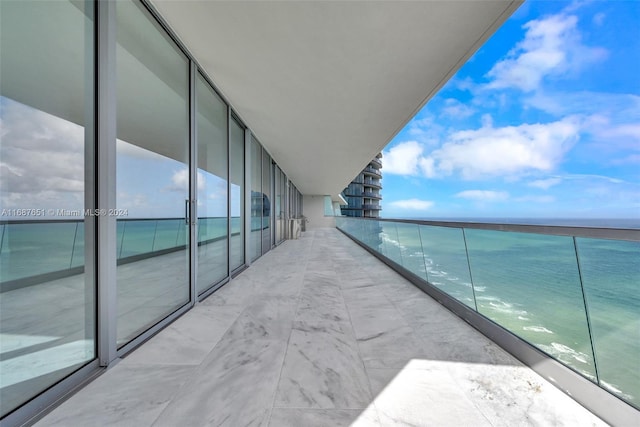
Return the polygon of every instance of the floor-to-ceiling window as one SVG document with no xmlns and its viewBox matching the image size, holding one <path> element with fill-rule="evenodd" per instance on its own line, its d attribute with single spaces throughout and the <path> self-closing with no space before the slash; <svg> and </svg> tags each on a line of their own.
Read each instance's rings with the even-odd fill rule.
<svg viewBox="0 0 640 427">
<path fill-rule="evenodd" d="M 261 255 L 262 235 L 262 218 L 263 204 L 262 181 L 262 146 L 252 137 L 250 159 L 251 169 L 251 228 L 250 245 L 251 261 L 255 260 Z"/>
<path fill-rule="evenodd" d="M 281 169 L 276 164 L 273 169 L 274 171 L 274 214 L 273 214 L 275 226 L 275 242 L 278 243 L 281 241 L 282 229 L 281 215 L 282 203 L 282 197 L 281 188 L 282 176 Z"/>
<path fill-rule="evenodd" d="M 190 300 L 189 273 L 189 228 L 187 215 L 189 194 L 189 60 L 139 2 L 117 2 L 117 35 L 116 58 L 117 82 L 117 151 L 116 196 L 118 209 L 126 213 L 126 218 L 118 220 L 117 315 L 117 342 L 122 346 Z"/>
<path fill-rule="evenodd" d="M 203 77 L 199 73 L 196 80 L 197 118 L 197 160 L 198 166 L 197 179 L 198 240 L 197 257 L 198 261 L 196 287 L 200 293 L 228 276 L 227 260 L 227 224 L 227 172 L 227 106 L 217 95 Z"/>
<path fill-rule="evenodd" d="M 248 260 L 257 258 L 283 236 L 273 236 L 272 197 L 279 197 L 275 215 L 284 210 L 285 175 L 256 140 L 245 153 L 245 128 L 205 78 L 185 54 L 140 1 L 25 1 L 0 0 L 0 119 L 3 127 L 0 137 L 0 347 L 0 416 L 19 416 L 43 405 L 41 400 L 28 402 L 45 391 L 44 399 L 55 399 L 94 370 L 112 362 L 146 338 L 143 334 L 185 311 L 195 297 L 190 290 L 204 293 Z M 190 246 L 190 236 L 195 230 L 191 213 L 198 209 L 197 247 Z M 251 230 L 244 225 L 251 193 Z M 110 90 L 96 107 L 95 86 L 103 96 L 105 85 Z M 250 155 L 251 181 L 245 182 L 245 162 Z M 96 44 L 95 32 L 114 43 Z M 99 25 L 93 21 L 96 3 L 101 10 Z M 102 116 L 104 110 L 115 111 L 117 120 Z M 190 272 L 197 265 L 196 281 L 190 283 Z M 245 234 L 250 232 L 253 240 L 245 249 Z M 107 221 L 102 216 L 117 217 Z"/>
<path fill-rule="evenodd" d="M 245 160 L 244 151 L 244 138 L 245 130 L 232 115 L 229 126 L 230 174 L 230 215 L 231 227 L 230 250 L 230 268 L 232 271 L 240 267 L 245 264 L 244 243 L 244 220 L 245 216 L 244 207 L 244 179 L 245 171 L 244 164 Z"/>
<path fill-rule="evenodd" d="M 271 191 L 271 170 L 272 162 L 271 157 L 263 147 L 262 158 L 262 192 L 263 196 L 262 217 L 262 255 L 271 249 L 272 236 L 271 219 L 271 208 L 272 204 Z"/>
<path fill-rule="evenodd" d="M 94 81 L 94 11 L 92 2 L 55 1 L 51 2 L 0 1 L 0 119 L 2 130 L 0 136 L 0 287 L 0 418 L 96 358 L 96 327 L 94 257 L 94 218 L 85 218 L 84 209 L 93 207 L 93 189 L 85 187 L 85 176 L 93 175 Z"/>
</svg>

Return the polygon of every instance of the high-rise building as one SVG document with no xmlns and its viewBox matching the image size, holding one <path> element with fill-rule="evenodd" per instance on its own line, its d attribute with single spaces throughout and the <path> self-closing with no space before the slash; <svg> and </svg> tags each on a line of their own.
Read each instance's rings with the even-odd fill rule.
<svg viewBox="0 0 640 427">
<path fill-rule="evenodd" d="M 381 205 L 382 195 L 380 191 L 382 188 L 381 180 L 382 176 L 381 170 L 382 166 L 381 159 L 383 154 L 379 153 L 358 175 L 348 186 L 342 193 L 344 198 L 349 204 L 341 206 L 341 211 L 343 216 L 377 218 L 382 207 Z"/>
</svg>

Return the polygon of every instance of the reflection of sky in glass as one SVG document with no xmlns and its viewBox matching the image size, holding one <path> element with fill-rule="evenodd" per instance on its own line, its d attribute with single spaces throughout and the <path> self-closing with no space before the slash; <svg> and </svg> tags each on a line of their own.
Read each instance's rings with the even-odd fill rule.
<svg viewBox="0 0 640 427">
<path fill-rule="evenodd" d="M 82 209 L 84 202 L 84 127 L 33 108 L 0 95 L 0 209 L 45 209 L 64 209 L 69 210 Z M 1 219 L 11 219 L 12 215 L 3 215 Z"/>
<path fill-rule="evenodd" d="M 43 209 L 46 215 L 39 214 L 31 218 L 61 218 L 60 214 L 51 214 L 50 210 L 82 210 L 84 206 L 84 131 L 83 127 L 20 103 L 4 96 L 0 96 L 1 141 L 0 146 L 0 209 Z M 126 142 L 117 140 L 117 208 L 128 209 L 128 218 L 157 217 L 182 217 L 184 213 L 184 202 L 188 194 L 188 171 L 185 164 Z M 226 180 L 201 170 L 198 174 L 198 200 L 215 201 L 207 204 L 206 216 L 226 216 Z M 231 204 L 232 216 L 238 216 L 240 212 L 240 187 L 232 184 L 231 191 L 234 196 Z M 10 219 L 15 217 L 3 214 L 2 219 Z"/>
</svg>

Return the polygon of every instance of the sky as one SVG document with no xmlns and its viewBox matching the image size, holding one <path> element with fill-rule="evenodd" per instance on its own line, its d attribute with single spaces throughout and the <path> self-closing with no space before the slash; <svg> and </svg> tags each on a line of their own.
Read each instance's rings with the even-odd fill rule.
<svg viewBox="0 0 640 427">
<path fill-rule="evenodd" d="M 420 111 L 383 151 L 383 218 L 640 218 L 640 1 L 583 1 L 579 2 L 527 1 L 512 16 Z"/>
<path fill-rule="evenodd" d="M 389 218 L 634 218 L 640 220 L 640 24 L 640 0 L 635 1 L 525 2 L 393 140 L 383 151 L 383 216 Z M 0 209 L 81 209 L 84 205 L 84 128 L 0 95 Z M 117 207 L 128 210 L 128 218 L 183 216 L 187 185 L 187 165 L 118 140 Z M 226 215 L 226 182 L 215 175 L 199 170 L 198 200 L 202 211 L 208 216 Z M 240 210 L 235 200 L 230 207 L 234 215 Z"/>
</svg>

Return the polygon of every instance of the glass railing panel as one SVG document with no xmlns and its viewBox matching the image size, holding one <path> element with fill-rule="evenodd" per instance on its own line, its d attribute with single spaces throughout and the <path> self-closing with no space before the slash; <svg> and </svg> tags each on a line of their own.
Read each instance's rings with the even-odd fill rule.
<svg viewBox="0 0 640 427">
<path fill-rule="evenodd" d="M 242 229 L 242 219 L 239 217 L 233 217 L 232 216 L 230 226 L 231 224 L 231 233 L 233 234 L 237 234 L 241 233 Z"/>
<path fill-rule="evenodd" d="M 413 273 L 425 280 L 427 279 L 422 246 L 419 230 L 417 224 L 401 223 L 396 223 L 396 229 L 398 238 L 398 242 L 401 255 L 402 266 Z"/>
<path fill-rule="evenodd" d="M 219 239 L 226 238 L 227 232 L 227 222 L 226 218 L 211 217 L 213 218 L 201 218 L 198 220 L 199 226 L 199 236 L 198 241 L 201 243 Z"/>
<path fill-rule="evenodd" d="M 372 225 L 369 221 L 359 221 L 355 220 L 354 222 L 353 220 L 355 227 L 356 225 L 357 235 L 359 240 L 366 244 L 368 244 L 369 236 L 369 230 Z"/>
<path fill-rule="evenodd" d="M 76 234 L 77 221 L 33 221 L 27 222 L 6 224 L 4 232 L 0 254 L 0 283 L 42 274 L 69 269 L 72 257 L 74 241 Z"/>
<path fill-rule="evenodd" d="M 186 246 L 187 245 L 189 241 L 188 228 L 187 226 L 182 226 L 184 220 L 180 220 L 179 222 L 181 226 L 179 226 L 179 227 L 176 240 L 176 247 Z"/>
<path fill-rule="evenodd" d="M 424 255 L 424 262 L 427 272 L 428 282 L 449 295 L 475 310 L 474 293 L 470 276 L 463 233 L 462 229 L 445 227 L 429 226 L 420 226 L 420 233 Z M 482 294 L 485 289 L 481 288 L 476 291 Z"/>
<path fill-rule="evenodd" d="M 122 241 L 122 245 L 119 258 L 126 258 L 132 256 L 148 253 L 152 251 L 155 232 L 156 232 L 157 220 L 133 220 L 129 221 L 125 221 L 126 225 L 123 231 Z"/>
<path fill-rule="evenodd" d="M 366 221 L 366 238 L 365 243 L 372 249 L 380 253 L 382 249 L 382 239 L 381 234 L 382 230 L 379 221 L 375 220 Z"/>
<path fill-rule="evenodd" d="M 466 239 L 473 283 L 476 291 L 476 300 L 479 312 L 548 354 L 591 379 L 596 378 L 578 267 L 572 237 L 472 229 L 465 229 Z"/>
<path fill-rule="evenodd" d="M 71 268 L 84 266 L 85 239 L 84 226 L 84 222 L 79 222 L 75 224 L 77 225 L 76 230 L 74 241 L 74 243 L 70 265 Z"/>
<path fill-rule="evenodd" d="M 124 235 L 125 230 L 127 226 L 127 221 L 119 220 L 117 220 L 116 225 L 116 256 L 119 260 L 122 254 L 122 247 Z"/>
<path fill-rule="evenodd" d="M 576 238 L 583 283 L 588 310 L 594 347 L 597 363 L 600 385 L 635 406 L 640 408 L 640 324 L 638 318 L 640 311 L 640 296 L 638 292 L 640 281 L 640 242 L 621 241 L 583 238 Z"/>
<path fill-rule="evenodd" d="M 181 230 L 183 230 L 185 226 L 185 219 L 158 219 L 156 222 L 156 228 L 154 233 L 152 251 L 159 251 L 171 249 L 181 246 L 178 240 L 178 236 Z"/>
<path fill-rule="evenodd" d="M 228 274 L 227 267 L 227 218 L 215 217 L 199 218 L 199 232 L 197 253 L 198 259 L 198 274 L 196 288 L 198 292 L 204 291 L 214 284 L 225 278 Z"/>
<path fill-rule="evenodd" d="M 400 245 L 397 232 L 396 223 L 392 222 L 380 222 L 382 230 L 382 234 L 384 255 L 389 258 L 393 261 L 402 266 L 402 255 L 400 249 Z"/>
</svg>

